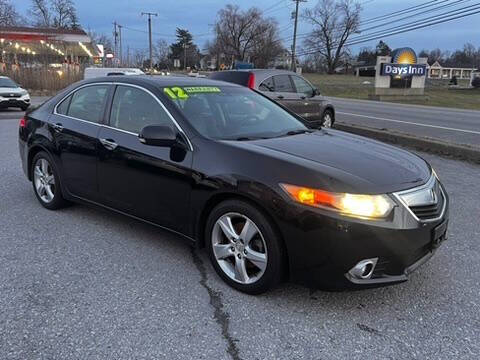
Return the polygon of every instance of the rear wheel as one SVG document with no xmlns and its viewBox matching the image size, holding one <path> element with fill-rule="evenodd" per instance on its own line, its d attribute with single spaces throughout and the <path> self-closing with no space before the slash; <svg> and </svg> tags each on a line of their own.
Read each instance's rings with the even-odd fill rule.
<svg viewBox="0 0 480 360">
<path fill-rule="evenodd" d="M 279 237 L 268 219 L 255 207 L 246 202 L 238 200 L 230 200 L 219 204 L 211 213 L 207 221 L 206 232 L 207 246 L 212 264 L 219 276 L 228 284 L 236 289 L 249 294 L 258 294 L 266 291 L 280 282 L 282 278 L 284 252 Z"/>
<path fill-rule="evenodd" d="M 33 186 L 35 194 L 41 205 L 48 209 L 53 210 L 64 207 L 67 203 L 64 199 L 61 190 L 59 177 L 55 167 L 54 168 L 52 159 L 47 153 L 42 151 L 36 154 L 32 162 Z"/>
<path fill-rule="evenodd" d="M 334 116 L 332 110 L 329 109 L 325 110 L 325 111 L 323 115 L 322 122 L 322 126 L 326 128 L 330 128 L 333 126 L 334 120 Z"/>
</svg>

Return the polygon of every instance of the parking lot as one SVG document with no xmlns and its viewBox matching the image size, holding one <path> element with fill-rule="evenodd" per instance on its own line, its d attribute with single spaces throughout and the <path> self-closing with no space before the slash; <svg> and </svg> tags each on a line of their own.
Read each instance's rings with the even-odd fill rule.
<svg viewBox="0 0 480 360">
<path fill-rule="evenodd" d="M 334 359 L 338 358 L 427 359 L 476 359 L 480 357 L 480 234 L 479 221 L 480 166 L 421 153 L 435 168 L 451 196 L 451 213 L 449 238 L 430 261 L 414 273 L 409 282 L 396 286 L 363 291 L 332 293 L 286 284 L 264 295 L 255 297 L 240 293 L 226 286 L 213 271 L 204 252 L 195 250 L 177 236 L 125 217 L 87 206 L 75 205 L 57 212 L 48 211 L 39 205 L 29 183 L 23 175 L 17 148 L 17 126 L 21 113 L 11 111 L 0 115 L 0 225 L 0 354 L 2 359 L 74 359 L 81 358 L 148 359 L 175 358 L 222 359 Z"/>
</svg>

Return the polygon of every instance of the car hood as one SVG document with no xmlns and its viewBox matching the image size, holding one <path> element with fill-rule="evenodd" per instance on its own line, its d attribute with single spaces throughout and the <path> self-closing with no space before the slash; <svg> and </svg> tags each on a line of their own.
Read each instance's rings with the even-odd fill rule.
<svg viewBox="0 0 480 360">
<path fill-rule="evenodd" d="M 320 130 L 313 133 L 296 135 L 249 142 L 253 146 L 271 150 L 291 156 L 298 159 L 307 160 L 312 163 L 333 168 L 352 175 L 356 178 L 361 178 L 363 183 L 368 183 L 371 191 L 392 192 L 421 185 L 428 181 L 431 175 L 430 166 L 421 158 L 411 153 L 395 147 L 362 137 L 335 130 Z"/>
<path fill-rule="evenodd" d="M 6 87 L 0 87 L 0 93 L 7 93 L 18 94 L 24 90 L 25 89 L 23 89 L 19 87 L 14 88 Z"/>
</svg>

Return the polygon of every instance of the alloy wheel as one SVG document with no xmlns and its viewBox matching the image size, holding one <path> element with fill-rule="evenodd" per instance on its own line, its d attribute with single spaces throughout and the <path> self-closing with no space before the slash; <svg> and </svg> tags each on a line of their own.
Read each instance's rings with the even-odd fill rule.
<svg viewBox="0 0 480 360">
<path fill-rule="evenodd" d="M 323 119 L 323 127 L 330 128 L 332 127 L 332 114 L 328 111 L 324 114 Z"/>
<path fill-rule="evenodd" d="M 39 158 L 35 164 L 34 169 L 34 179 L 35 189 L 38 195 L 42 201 L 48 204 L 52 202 L 55 196 L 55 179 L 52 167 L 50 163 L 44 158 Z"/>
<path fill-rule="evenodd" d="M 212 246 L 215 259 L 222 270 L 230 279 L 242 284 L 252 284 L 259 280 L 265 272 L 267 265 L 267 249 L 265 240 L 261 232 L 255 223 L 247 217 L 238 213 L 227 213 L 220 217 L 215 223 L 212 232 Z"/>
</svg>

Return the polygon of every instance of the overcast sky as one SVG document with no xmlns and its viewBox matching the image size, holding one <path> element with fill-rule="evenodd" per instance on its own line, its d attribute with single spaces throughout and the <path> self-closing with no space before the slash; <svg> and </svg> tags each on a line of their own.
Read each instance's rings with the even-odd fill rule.
<svg viewBox="0 0 480 360">
<path fill-rule="evenodd" d="M 291 13 L 294 9 L 294 0 L 233 0 L 229 1 L 213 0 L 76 0 L 80 22 L 85 29 L 89 28 L 98 33 L 112 34 L 113 28 L 112 22 L 116 21 L 125 27 L 123 31 L 124 48 L 148 48 L 147 19 L 139 14 L 143 11 L 156 12 L 159 16 L 153 19 L 154 40 L 162 38 L 170 42 L 174 41 L 175 27 L 185 28 L 191 31 L 194 36 L 194 40 L 202 50 L 206 40 L 212 37 L 212 25 L 215 21 L 217 11 L 227 4 L 238 4 L 243 10 L 255 5 L 266 12 L 266 16 L 275 18 L 279 24 L 282 38 L 291 39 L 293 32 Z M 470 17 L 390 37 L 383 39 L 393 48 L 408 46 L 412 47 L 416 50 L 439 48 L 446 50 L 453 50 L 462 47 L 465 42 L 473 43 L 476 47 L 480 47 L 480 13 Z M 368 19 L 427 2 L 427 0 L 359 0 L 363 5 L 362 19 Z M 25 13 L 30 5 L 31 0 L 14 0 L 15 5 L 20 12 Z M 300 34 L 307 32 L 311 28 L 300 19 L 299 28 Z M 300 3 L 301 10 L 316 4 L 316 0 L 309 0 L 305 3 Z M 379 41 L 376 40 L 351 48 L 355 51 L 364 46 L 373 46 Z M 460 7 L 477 4 L 479 1 L 465 1 Z M 431 15 L 442 13 L 452 8 L 431 13 Z M 291 44 L 290 40 L 284 43 L 288 48 Z M 429 16 L 428 12 L 423 16 Z"/>
</svg>

